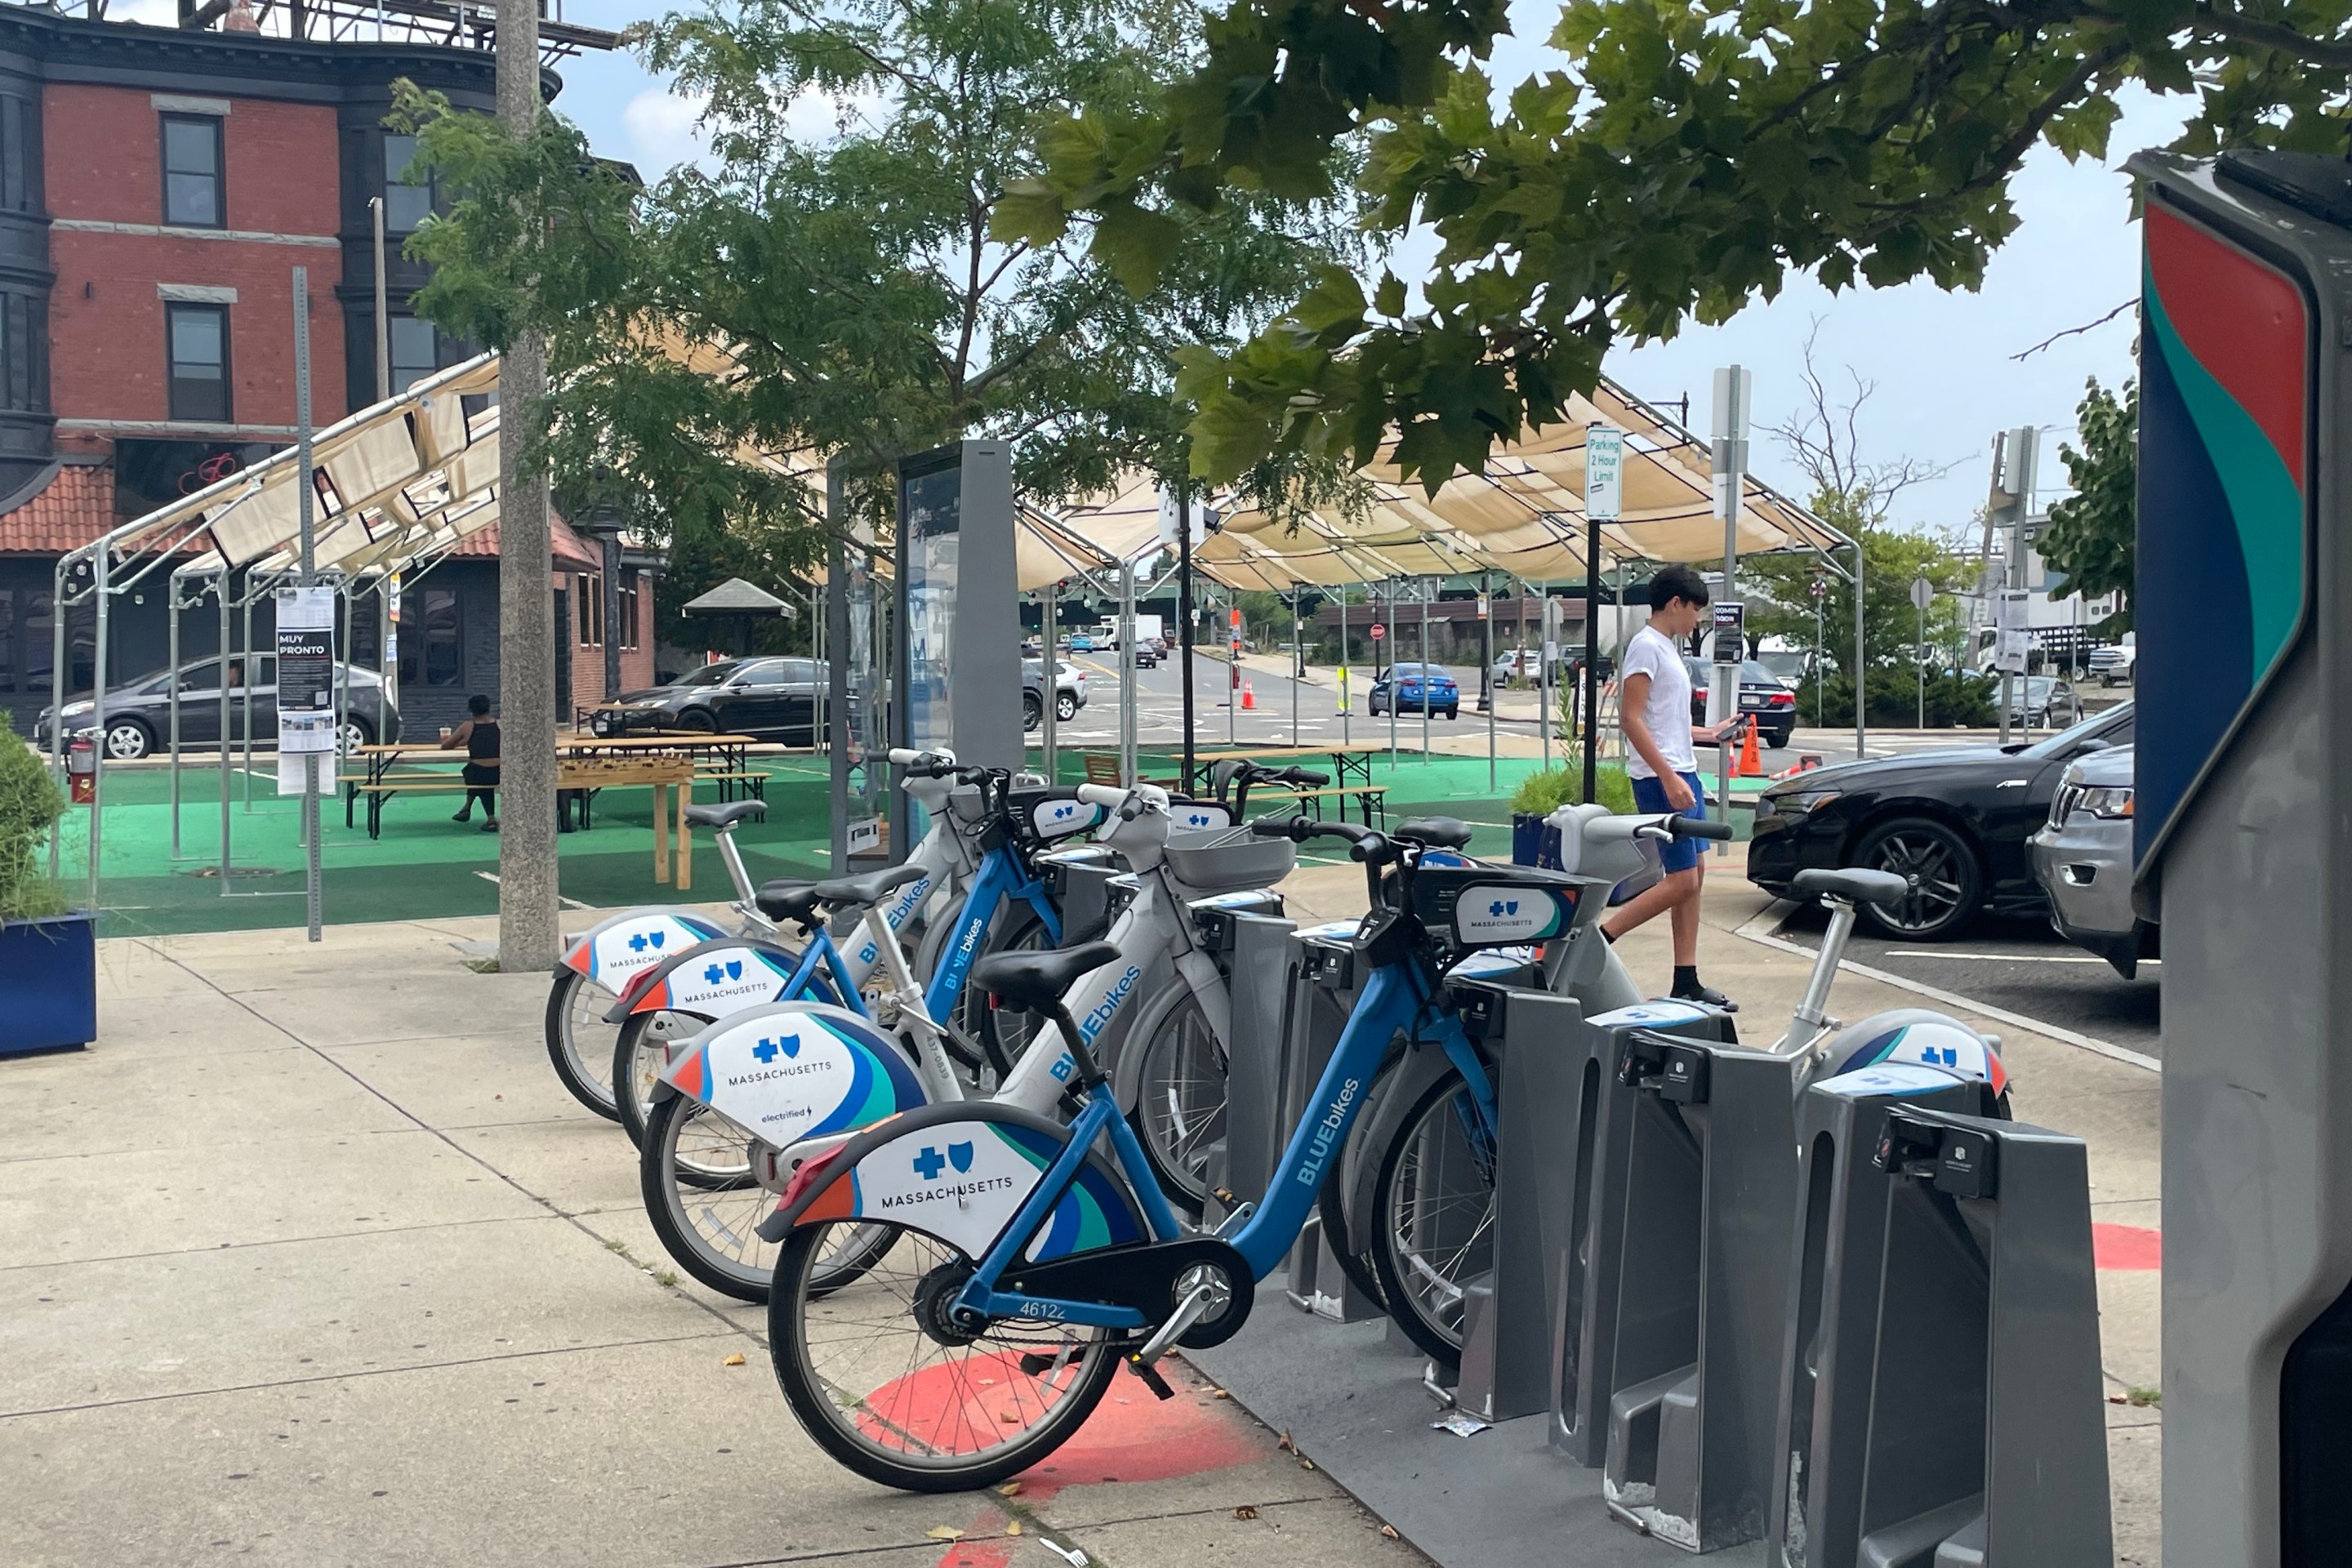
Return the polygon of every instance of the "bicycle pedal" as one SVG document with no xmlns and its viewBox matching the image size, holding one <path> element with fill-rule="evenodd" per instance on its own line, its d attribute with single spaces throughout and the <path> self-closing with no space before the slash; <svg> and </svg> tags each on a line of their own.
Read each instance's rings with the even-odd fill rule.
<svg viewBox="0 0 2352 1568">
<path fill-rule="evenodd" d="M 1019 1368 L 1024 1374 L 1032 1377 L 1042 1376 L 1055 1365 L 1056 1357 L 1029 1352 L 1019 1358 Z"/>
<path fill-rule="evenodd" d="M 1141 1380 L 1159 1400 L 1165 1401 L 1175 1397 L 1175 1391 L 1151 1363 L 1145 1362 L 1138 1352 L 1126 1358 L 1129 1369 Z"/>
</svg>

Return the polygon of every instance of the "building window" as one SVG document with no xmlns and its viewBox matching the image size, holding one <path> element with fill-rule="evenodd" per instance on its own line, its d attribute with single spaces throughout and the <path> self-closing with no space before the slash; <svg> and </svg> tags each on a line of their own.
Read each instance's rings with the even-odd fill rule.
<svg viewBox="0 0 2352 1568">
<path fill-rule="evenodd" d="M 418 148 L 416 136 L 388 134 L 383 138 L 385 226 L 388 233 L 406 234 L 418 228 L 433 210 L 433 190 L 430 174 L 419 169 L 412 179 L 410 168 Z"/>
<path fill-rule="evenodd" d="M 393 318 L 388 321 L 391 366 L 390 385 L 394 394 L 404 392 L 415 383 L 428 376 L 438 368 L 438 333 L 432 321 L 410 318 Z"/>
<path fill-rule="evenodd" d="M 217 117 L 167 114 L 162 117 L 164 224 L 174 226 L 214 227 L 225 226 L 223 121 Z"/>
<path fill-rule="evenodd" d="M 169 416 L 172 420 L 224 423 L 230 420 L 228 314 L 226 305 L 172 303 L 166 305 L 169 362 Z"/>
<path fill-rule="evenodd" d="M 620 594 L 621 645 L 625 650 L 635 651 L 639 647 L 641 574 L 633 571 L 625 574 Z"/>
<path fill-rule="evenodd" d="M 36 696 L 50 694 L 54 626 L 51 593 L 46 588 L 0 586 L 0 691 Z M 90 623 L 85 616 L 69 621 L 68 658 L 74 673 L 73 688 L 87 689 L 91 678 L 93 647 Z"/>
<path fill-rule="evenodd" d="M 575 574 L 573 577 L 574 594 L 578 601 L 578 626 L 579 645 L 583 647 L 601 647 L 604 642 L 602 579 L 599 574 Z"/>
<path fill-rule="evenodd" d="M 404 684 L 445 687 L 457 686 L 463 678 L 462 629 L 457 595 L 454 590 L 427 587 L 411 604 L 404 605 L 399 651 L 400 679 Z"/>
</svg>

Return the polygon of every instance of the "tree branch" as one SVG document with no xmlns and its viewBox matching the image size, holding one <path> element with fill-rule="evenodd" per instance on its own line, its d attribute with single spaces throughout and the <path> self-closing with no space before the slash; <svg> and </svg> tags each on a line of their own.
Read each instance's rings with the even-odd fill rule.
<svg viewBox="0 0 2352 1568">
<path fill-rule="evenodd" d="M 2067 337 L 2086 333 L 2111 321 L 2126 310 L 2136 308 L 2141 302 L 2137 296 L 2120 303 L 2095 320 L 2056 332 L 2020 353 L 2008 356 L 2013 362 L 2021 362 Z"/>
<path fill-rule="evenodd" d="M 2267 48 L 2315 65 L 2352 71 L 2352 44 L 2312 38 L 2284 24 L 2246 16 L 2208 0 L 2197 0 L 2198 27 L 2238 43 Z"/>
</svg>

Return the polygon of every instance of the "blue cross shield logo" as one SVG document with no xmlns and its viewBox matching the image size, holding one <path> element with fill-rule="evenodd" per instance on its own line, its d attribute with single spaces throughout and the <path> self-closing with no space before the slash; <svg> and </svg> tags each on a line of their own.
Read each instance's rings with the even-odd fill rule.
<svg viewBox="0 0 2352 1568">
<path fill-rule="evenodd" d="M 796 1058 L 801 1042 L 797 1036 L 787 1036 L 780 1039 L 761 1038 L 753 1048 L 752 1055 L 763 1064 L 772 1063 L 780 1050 L 788 1058 Z"/>
<path fill-rule="evenodd" d="M 1499 918 L 1508 915 L 1515 915 L 1518 906 L 1517 900 L 1498 900 L 1490 903 L 1489 911 L 1491 917 Z"/>
<path fill-rule="evenodd" d="M 741 960 L 729 960 L 725 965 L 729 979 L 739 979 L 742 973 L 743 965 Z"/>
<path fill-rule="evenodd" d="M 648 937 L 643 933 L 636 933 L 628 938 L 628 945 L 634 952 L 642 952 L 648 947 Z"/>
<path fill-rule="evenodd" d="M 659 931 L 647 933 L 646 939 L 656 950 L 661 949 L 666 942 L 666 932 Z"/>
<path fill-rule="evenodd" d="M 719 964 L 714 963 L 706 966 L 704 974 L 707 984 L 719 984 L 725 976 L 725 972 Z"/>
<path fill-rule="evenodd" d="M 1066 819 L 1075 815 L 1075 806 L 1066 805 L 1056 806 L 1053 814 L 1055 821 Z"/>
<path fill-rule="evenodd" d="M 1927 1064 L 1952 1067 L 1958 1066 L 1958 1054 L 1956 1047 L 1929 1046 L 1923 1048 L 1923 1056 Z"/>
<path fill-rule="evenodd" d="M 970 1172 L 974 1157 L 974 1145 L 970 1142 L 951 1143 L 948 1146 L 948 1155 L 956 1171 L 960 1173 Z"/>
<path fill-rule="evenodd" d="M 947 1163 L 935 1148 L 926 1145 L 911 1163 L 913 1170 L 927 1182 L 940 1180 Z"/>
</svg>

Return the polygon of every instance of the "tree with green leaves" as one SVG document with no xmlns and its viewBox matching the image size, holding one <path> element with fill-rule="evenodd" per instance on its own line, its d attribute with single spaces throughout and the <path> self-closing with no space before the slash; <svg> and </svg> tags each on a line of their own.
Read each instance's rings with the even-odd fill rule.
<svg viewBox="0 0 2352 1568">
<path fill-rule="evenodd" d="M 2126 595 L 2122 607 L 2093 628 L 2102 636 L 2116 636 L 2132 627 L 2132 611 L 2128 597 L 2134 586 L 2137 541 L 2137 445 L 2139 397 L 2136 380 L 2126 381 L 2119 397 L 2092 378 L 2076 413 L 2082 447 L 2063 443 L 2059 450 L 2075 493 L 2050 507 L 2049 524 L 2036 548 L 2056 575 L 2048 595 L 2055 600 L 2078 592 L 2091 599 L 2118 593 Z"/>
<path fill-rule="evenodd" d="M 421 132 L 420 156 L 457 199 L 408 242 L 436 269 L 416 307 L 450 331 L 496 347 L 528 327 L 545 333 L 554 396 L 538 449 L 558 475 L 619 474 L 635 490 L 631 509 L 678 535 L 733 529 L 788 542 L 769 562 L 806 565 L 822 548 L 814 467 L 832 456 L 881 477 L 898 457 L 966 437 L 1011 438 L 1024 492 L 1050 500 L 1097 487 L 1133 465 L 1181 472 L 1183 417 L 1173 404 L 1173 344 L 1239 346 L 1322 267 L 1354 255 L 1339 210 L 1244 197 L 1144 252 L 1100 238 L 1100 224 L 1042 241 L 990 237 L 1005 190 L 1036 175 L 1043 128 L 1067 112 L 1139 115 L 1198 54 L 1197 20 L 1176 0 L 746 0 L 724 9 L 672 14 L 633 33 L 647 64 L 700 99 L 714 167 L 681 166 L 646 188 L 592 155 L 578 127 L 551 112 L 529 139 L 412 89 L 398 109 Z M 835 106 L 837 134 L 797 135 L 782 107 L 812 99 Z M 863 505 L 887 510 L 889 486 L 864 486 Z"/>
<path fill-rule="evenodd" d="M 1082 108 L 1046 129 L 1046 167 L 998 214 L 1000 232 L 1046 243 L 1084 216 L 1106 235 L 1205 220 L 1240 192 L 1313 197 L 1328 191 L 1323 153 L 1339 137 L 1371 132 L 1362 186 L 1382 236 L 1425 225 L 1439 245 L 1418 301 L 1391 275 L 1367 292 L 1352 273 L 1327 270 L 1283 319 L 1238 350 L 1190 355 L 1183 389 L 1197 401 L 1195 470 L 1213 479 L 1276 450 L 1368 458 L 1389 430 L 1401 431 L 1398 461 L 1433 488 L 1532 427 L 1559 421 L 1568 395 L 1591 387 L 1613 342 L 1672 337 L 1686 319 L 1719 322 L 1803 271 L 1833 289 L 1927 278 L 1944 289 L 1974 287 L 2017 222 L 2009 183 L 2034 145 L 2104 157 L 2125 87 L 2198 95 L 2198 111 L 2178 145 L 2191 153 L 2240 145 L 2338 152 L 2346 144 L 2352 9 L 2344 0 L 2049 0 L 2025 6 L 2000 0 L 1569 0 L 1549 39 L 1568 62 L 1516 88 L 1499 107 L 1481 63 L 1508 20 L 1502 0 L 1234 0 L 1209 24 L 1207 58 L 1157 102 L 1138 110 Z"/>
</svg>

